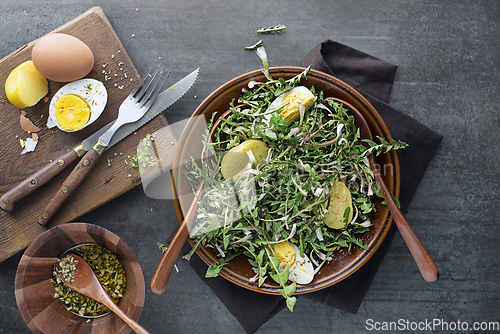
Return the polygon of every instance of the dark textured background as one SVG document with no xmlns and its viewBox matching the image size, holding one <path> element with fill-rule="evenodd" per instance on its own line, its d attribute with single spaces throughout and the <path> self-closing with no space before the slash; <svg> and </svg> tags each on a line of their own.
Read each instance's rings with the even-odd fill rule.
<svg viewBox="0 0 500 334">
<path fill-rule="evenodd" d="M 1 0 L 0 9 L 0 58 L 97 5 L 101 6 L 140 73 L 144 74 L 151 63 L 159 57 L 171 68 L 171 83 L 199 66 L 201 73 L 195 86 L 167 115 L 170 123 L 186 118 L 210 92 L 229 79 L 262 66 L 257 55 L 242 48 L 263 39 L 272 65 L 294 65 L 316 45 L 326 39 L 338 41 L 399 66 L 392 92 L 390 104 L 443 135 L 443 140 L 408 208 L 407 218 L 434 258 L 441 272 L 440 280 L 429 285 L 422 279 L 400 235 L 396 234 L 385 259 L 357 315 L 346 313 L 300 297 L 293 313 L 284 310 L 263 325 L 257 333 L 365 333 L 367 320 L 424 322 L 439 319 L 450 322 L 499 322 L 500 276 L 498 237 L 500 230 L 498 222 L 500 177 L 499 112 L 500 48 L 499 44 L 500 2 L 494 0 L 466 1 L 397 1 L 393 0 L 357 1 L 340 0 L 284 1 L 157 0 L 143 1 L 121 0 L 95 1 L 90 0 L 32 1 Z M 152 333 L 244 333 L 242 327 L 183 259 L 177 263 L 180 273 L 174 273 L 166 292 L 161 297 L 148 291 L 140 323 Z M 160 256 L 155 242 L 165 239 L 178 227 L 171 201 L 147 199 L 141 187 L 137 187 L 81 219 L 108 228 L 124 239 L 139 258 L 148 285 Z M 0 333 L 24 333 L 29 332 L 17 309 L 14 294 L 15 273 L 21 253 L 0 264 Z M 280 23 L 288 26 L 285 34 L 272 36 L 257 36 L 255 30 Z"/>
</svg>

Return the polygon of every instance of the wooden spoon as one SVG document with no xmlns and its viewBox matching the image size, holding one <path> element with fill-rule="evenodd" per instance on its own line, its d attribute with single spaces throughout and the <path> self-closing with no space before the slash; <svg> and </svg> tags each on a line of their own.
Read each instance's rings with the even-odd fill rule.
<svg viewBox="0 0 500 334">
<path fill-rule="evenodd" d="M 374 173 L 375 180 L 379 187 L 396 224 L 412 255 L 424 279 L 428 282 L 433 282 L 437 280 L 439 276 L 439 271 L 434 261 L 423 244 L 409 224 L 397 206 L 391 194 L 377 168 L 373 154 L 367 157 L 370 165 Z M 348 103 L 342 100 L 334 98 L 327 98 L 343 104 L 343 105 L 355 118 L 355 123 L 360 130 L 361 138 L 366 139 L 373 140 L 369 126 L 363 115 L 354 107 Z"/>
<path fill-rule="evenodd" d="M 121 310 L 106 292 L 92 269 L 84 259 L 76 254 L 70 253 L 69 255 L 73 257 L 76 261 L 76 266 L 77 268 L 74 275 L 70 281 L 64 279 L 62 275 L 58 274 L 59 278 L 63 281 L 65 285 L 69 287 L 75 291 L 80 293 L 99 302 L 107 307 L 124 321 L 135 333 L 142 334 L 150 334 L 145 329 L 132 319 L 122 310 Z"/>
</svg>

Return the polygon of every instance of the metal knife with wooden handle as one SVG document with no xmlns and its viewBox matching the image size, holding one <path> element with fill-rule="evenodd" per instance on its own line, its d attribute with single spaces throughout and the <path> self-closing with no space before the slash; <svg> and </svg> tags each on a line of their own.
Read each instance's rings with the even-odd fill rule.
<svg viewBox="0 0 500 334">
<path fill-rule="evenodd" d="M 162 79 L 166 70 L 160 67 L 153 69 L 151 67 L 149 71 L 129 95 L 125 99 L 121 104 L 119 108 L 118 116 L 112 127 L 99 137 L 97 141 L 87 153 L 83 157 L 64 182 L 58 192 L 52 197 L 39 219 L 40 225 L 45 225 L 73 192 L 88 174 L 103 153 L 109 145 L 112 138 L 118 129 L 127 124 L 135 123 L 147 112 L 152 105 L 165 81 Z"/>
<path fill-rule="evenodd" d="M 39 218 L 39 224 L 46 225 L 64 202 L 82 181 L 85 175 L 86 171 L 90 170 L 104 150 L 109 148 L 141 127 L 149 121 L 158 115 L 185 94 L 195 82 L 200 69 L 197 69 L 170 87 L 161 92 L 147 112 L 138 121 L 122 125 L 116 129 L 110 129 L 104 132 L 113 131 L 111 138 L 106 139 L 107 143 L 104 143 L 100 140 L 90 149 L 80 161 L 51 200 Z M 107 136 L 105 132 L 98 137 Z"/>
</svg>

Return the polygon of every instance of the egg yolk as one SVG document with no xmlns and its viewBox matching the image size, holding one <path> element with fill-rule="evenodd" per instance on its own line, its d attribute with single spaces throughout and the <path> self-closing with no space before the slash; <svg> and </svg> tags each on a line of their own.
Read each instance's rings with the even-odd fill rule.
<svg viewBox="0 0 500 334">
<path fill-rule="evenodd" d="M 283 110 L 280 114 L 286 122 L 291 120 L 299 115 L 299 104 L 301 104 L 307 109 L 314 103 L 316 99 L 312 94 L 312 96 L 299 92 L 291 93 L 284 98 L 282 104 L 289 102 L 285 106 Z"/>
<path fill-rule="evenodd" d="M 292 266 L 296 259 L 295 251 L 292 245 L 287 241 L 283 241 L 274 245 L 275 249 L 276 256 L 278 257 L 279 262 L 284 264 L 286 266 Z"/>
<path fill-rule="evenodd" d="M 59 126 L 64 129 L 70 131 L 77 131 L 81 129 L 86 125 L 90 118 L 90 108 L 87 103 L 84 99 L 77 95 L 72 94 L 68 94 L 61 97 L 57 102 L 55 108 L 55 113 Z"/>
</svg>

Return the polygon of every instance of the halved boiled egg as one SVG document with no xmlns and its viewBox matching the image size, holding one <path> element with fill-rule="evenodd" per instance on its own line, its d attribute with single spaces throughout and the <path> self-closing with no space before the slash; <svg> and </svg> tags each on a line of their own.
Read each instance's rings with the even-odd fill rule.
<svg viewBox="0 0 500 334">
<path fill-rule="evenodd" d="M 312 263 L 306 254 L 300 255 L 300 250 L 297 246 L 292 244 L 287 241 L 283 241 L 275 245 L 275 252 L 280 264 L 280 268 L 284 269 L 289 265 L 289 280 L 297 283 L 298 284 L 308 284 L 313 280 L 314 276 L 314 269 Z"/>
<path fill-rule="evenodd" d="M 73 132 L 78 131 L 93 123 L 103 112 L 108 98 L 107 91 L 103 83 L 97 80 L 88 78 L 71 82 L 62 87 L 53 97 L 49 106 L 49 119 L 46 125 L 50 128 L 56 126 L 63 131 L 68 132 Z"/>
<path fill-rule="evenodd" d="M 283 105 L 283 110 L 280 114 L 286 122 L 288 122 L 299 116 L 300 113 L 299 104 L 303 105 L 305 109 L 304 110 L 308 109 L 316 100 L 316 96 L 305 86 L 298 86 L 290 90 L 279 95 L 270 105 L 270 109 L 278 109 Z"/>
</svg>

